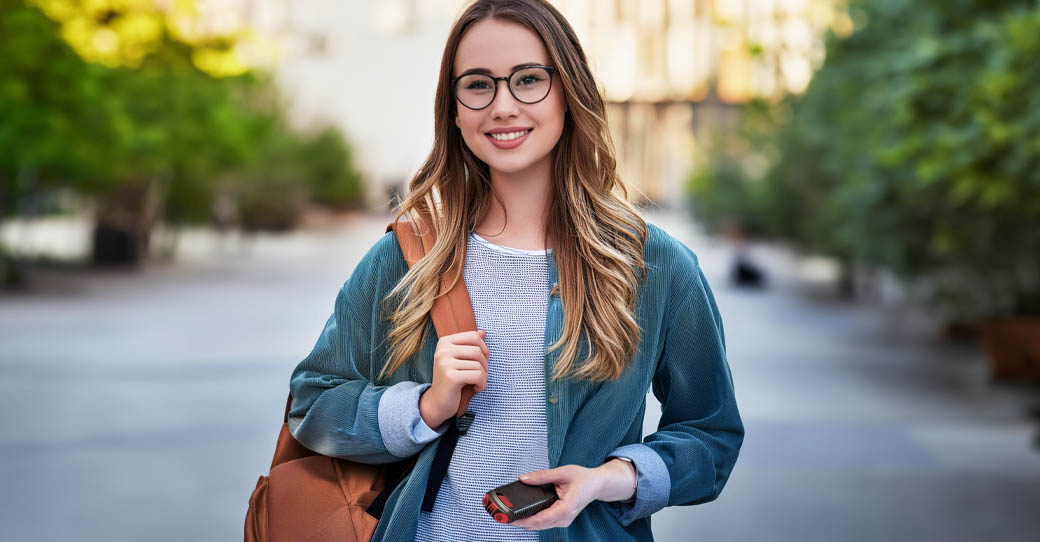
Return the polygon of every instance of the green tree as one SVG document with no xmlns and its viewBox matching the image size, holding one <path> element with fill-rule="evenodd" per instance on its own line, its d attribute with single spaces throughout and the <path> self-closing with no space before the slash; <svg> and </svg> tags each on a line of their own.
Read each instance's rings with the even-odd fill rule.
<svg viewBox="0 0 1040 542">
<path fill-rule="evenodd" d="M 336 208 L 356 208 L 361 205 L 363 196 L 361 177 L 354 165 L 352 150 L 338 130 L 326 127 L 303 139 L 299 149 L 299 160 L 305 169 L 303 175 L 309 188 L 312 202 Z"/>
<path fill-rule="evenodd" d="M 211 221 L 214 200 L 219 196 L 234 197 L 251 227 L 289 227 L 307 201 L 342 207 L 358 206 L 361 200 L 360 179 L 352 163 L 349 146 L 337 132 L 328 128 L 312 136 L 297 134 L 287 125 L 285 104 L 271 76 L 257 71 L 242 71 L 234 60 L 235 35 L 187 40 L 172 22 L 175 13 L 161 10 L 158 4 L 120 0 L 83 3 L 60 0 L 21 1 L 0 0 L 0 213 L 17 213 L 30 194 L 61 187 L 94 197 L 99 201 L 94 252 L 97 261 L 123 260 L 136 263 L 145 252 L 152 225 L 160 219 L 174 225 Z"/>
<path fill-rule="evenodd" d="M 846 38 L 829 37 L 826 60 L 804 95 L 779 105 L 790 110 L 790 120 L 778 123 L 772 140 L 779 151 L 763 178 L 762 214 L 768 234 L 793 239 L 811 249 L 834 255 L 845 261 L 886 268 L 909 280 L 924 279 L 935 287 L 932 302 L 949 310 L 952 317 L 973 318 L 1006 314 L 1040 314 L 1040 231 L 1033 226 L 1040 222 L 1040 113 L 1036 89 L 1040 82 L 1040 6 L 1034 1 L 975 2 L 960 1 L 858 0 L 849 5 L 857 29 Z"/>
</svg>

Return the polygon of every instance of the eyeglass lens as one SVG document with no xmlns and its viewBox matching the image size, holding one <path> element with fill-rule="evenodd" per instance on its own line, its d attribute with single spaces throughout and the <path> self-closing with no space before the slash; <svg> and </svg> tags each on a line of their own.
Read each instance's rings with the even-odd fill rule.
<svg viewBox="0 0 1040 542">
<path fill-rule="evenodd" d="M 550 73 L 546 69 L 538 67 L 531 67 L 518 70 L 512 74 L 509 80 L 509 88 L 515 98 L 524 103 L 531 104 L 540 101 L 546 97 L 550 88 Z M 481 109 L 489 105 L 495 97 L 497 82 L 487 75 L 481 74 L 467 74 L 457 80 L 455 90 L 457 98 L 466 106 L 473 109 Z"/>
</svg>

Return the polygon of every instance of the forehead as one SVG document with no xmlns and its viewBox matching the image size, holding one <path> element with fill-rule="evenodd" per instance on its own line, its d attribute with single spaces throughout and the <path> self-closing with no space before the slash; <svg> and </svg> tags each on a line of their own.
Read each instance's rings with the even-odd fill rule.
<svg viewBox="0 0 1040 542">
<path fill-rule="evenodd" d="M 549 59 L 547 51 L 539 36 L 525 26 L 514 22 L 495 19 L 487 19 L 475 23 L 466 30 L 457 48 L 454 69 L 455 74 L 474 68 L 486 68 L 498 75 L 508 75 L 514 65 L 532 62 L 548 65 Z"/>
</svg>

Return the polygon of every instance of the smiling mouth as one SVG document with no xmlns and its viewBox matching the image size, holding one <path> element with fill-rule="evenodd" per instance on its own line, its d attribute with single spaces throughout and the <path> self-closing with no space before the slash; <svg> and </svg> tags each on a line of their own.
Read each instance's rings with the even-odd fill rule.
<svg viewBox="0 0 1040 542">
<path fill-rule="evenodd" d="M 520 131 L 504 133 L 488 133 L 487 135 L 492 138 L 498 141 L 512 141 L 524 136 L 533 130 L 529 129 Z"/>
</svg>

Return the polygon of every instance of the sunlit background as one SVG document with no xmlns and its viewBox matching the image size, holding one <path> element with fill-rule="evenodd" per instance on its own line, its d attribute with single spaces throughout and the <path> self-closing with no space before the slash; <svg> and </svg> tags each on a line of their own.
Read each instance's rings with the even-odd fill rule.
<svg viewBox="0 0 1040 542">
<path fill-rule="evenodd" d="M 665 508 L 652 517 L 659 541 L 838 540 L 1035 541 L 1040 530 L 1040 91 L 1040 3 L 919 0 L 556 0 L 581 40 L 604 95 L 621 173 L 643 214 L 696 251 L 723 315 L 729 361 L 747 434 L 736 468 L 718 501 L 697 506 Z M 291 370 L 315 343 L 342 282 L 392 218 L 391 210 L 433 143 L 433 98 L 445 38 L 466 2 L 454 0 L 0 0 L 0 470 L 3 540 L 239 540 L 249 494 L 271 460 Z M 660 410 L 651 393 L 644 432 L 654 432 Z"/>
</svg>

